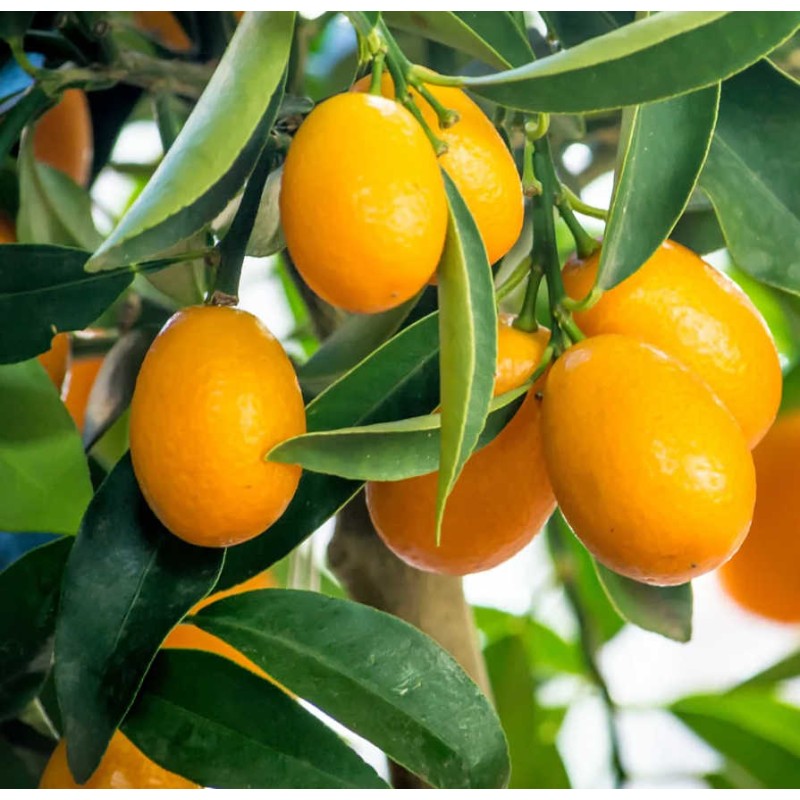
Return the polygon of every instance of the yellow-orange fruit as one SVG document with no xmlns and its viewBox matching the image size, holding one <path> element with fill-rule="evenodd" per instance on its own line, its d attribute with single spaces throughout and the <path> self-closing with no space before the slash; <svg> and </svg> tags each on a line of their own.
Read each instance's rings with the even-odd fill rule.
<svg viewBox="0 0 800 800">
<path fill-rule="evenodd" d="M 602 335 L 582 341 L 563 354 L 549 370 L 542 409 L 542 430 L 547 467 L 558 504 L 576 534 L 599 561 L 611 569 L 636 580 L 657 585 L 681 584 L 720 566 L 737 551 L 750 526 L 755 498 L 755 475 L 751 455 L 737 422 L 701 379 L 675 359 L 638 340 L 618 335 Z"/>
<path fill-rule="evenodd" d="M 161 45 L 178 52 L 185 52 L 191 49 L 191 41 L 173 13 L 168 11 L 133 11 L 134 19 L 137 26 L 157 40 Z"/>
<path fill-rule="evenodd" d="M 138 376 L 131 407 L 130 439 L 133 467 L 143 493 L 154 513 L 171 532 L 191 543 L 206 546 L 226 546 L 240 543 L 261 533 L 280 517 L 294 494 L 300 475 L 300 467 L 265 461 L 265 456 L 278 442 L 305 432 L 305 411 L 295 372 L 280 344 L 254 315 L 230 307 L 194 306 L 178 311 L 161 331 L 148 352 Z"/>
<path fill-rule="evenodd" d="M 98 767 L 86 783 L 80 785 L 76 783 L 69 769 L 66 754 L 66 739 L 61 739 L 52 754 L 41 777 L 39 785 L 39 789 L 195 789 L 200 787 L 184 778 L 164 769 L 148 758 L 121 732 L 117 731 L 113 736 L 106 752 Z"/>
<path fill-rule="evenodd" d="M 35 123 L 33 131 L 33 152 L 36 159 L 66 174 L 76 183 L 86 187 L 90 178 L 93 155 L 93 133 L 88 101 L 85 93 L 79 89 L 68 89 L 63 94 L 61 100 Z"/>
<path fill-rule="evenodd" d="M 87 406 L 90 393 L 103 362 L 103 355 L 93 355 L 78 359 L 74 359 L 69 372 L 64 403 L 73 419 L 79 431 L 83 431 Z"/>
<path fill-rule="evenodd" d="M 406 562 L 419 569 L 448 574 L 461 575 L 485 570 L 502 563 L 528 544 L 553 512 L 555 502 L 544 464 L 540 428 L 540 402 L 536 395 L 538 382 L 529 392 L 518 412 L 494 440 L 470 457 L 448 499 L 443 520 L 440 546 L 436 545 L 435 516 L 438 472 L 394 482 L 368 482 L 366 489 L 367 506 L 376 530 L 389 548 Z M 506 318 L 499 324 L 498 365 L 495 377 L 495 394 L 517 387 L 534 374 L 549 338 L 549 332 L 543 329 L 528 335 L 510 327 L 510 319 Z"/>
<path fill-rule="evenodd" d="M 743 607 L 766 618 L 781 622 L 800 623 L 800 466 L 800 412 L 796 411 L 778 419 L 753 453 L 758 489 L 752 527 L 740 550 L 719 572 L 721 583 L 728 594 Z"/>
<path fill-rule="evenodd" d="M 427 85 L 427 89 L 443 106 L 459 115 L 459 121 L 448 128 L 440 128 L 436 110 L 415 90 L 411 89 L 411 96 L 429 127 L 447 146 L 447 152 L 439 157 L 440 164 L 452 179 L 466 203 L 480 231 L 490 263 L 495 263 L 509 251 L 521 233 L 523 223 L 524 201 L 520 178 L 513 157 L 492 123 L 476 103 L 464 92 L 458 88 Z M 393 80 L 389 73 L 383 73 L 381 91 L 384 96 L 395 99 Z M 353 86 L 356 91 L 367 92 L 371 77 L 367 76 Z"/>
<path fill-rule="evenodd" d="M 375 313 L 399 305 L 419 292 L 434 273 L 443 249 L 447 223 L 447 200 L 436 156 L 423 131 L 409 111 L 391 99 L 347 92 L 330 98 L 315 108 L 301 125 L 289 149 L 281 184 L 280 213 L 287 246 L 296 266 L 306 283 L 327 302 L 352 312 Z"/>
<path fill-rule="evenodd" d="M 676 358 L 705 380 L 738 421 L 751 448 L 762 438 L 775 418 L 781 397 L 781 369 L 775 344 L 761 315 L 746 295 L 732 280 L 709 265 L 693 252 L 674 242 L 666 241 L 636 273 L 603 295 L 593 308 L 575 315 L 576 322 L 587 335 L 615 333 L 639 339 Z M 599 261 L 599 251 L 586 260 L 572 259 L 564 266 L 563 277 L 567 293 L 576 300 L 586 296 L 593 286 Z"/>
<path fill-rule="evenodd" d="M 50 349 L 37 357 L 55 386 L 61 393 L 70 363 L 70 340 L 67 333 L 59 333 L 52 338 Z"/>
</svg>

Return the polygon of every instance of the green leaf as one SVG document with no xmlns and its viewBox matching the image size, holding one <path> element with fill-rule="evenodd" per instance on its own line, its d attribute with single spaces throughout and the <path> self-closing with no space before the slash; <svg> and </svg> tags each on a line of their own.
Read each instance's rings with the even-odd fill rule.
<svg viewBox="0 0 800 800">
<path fill-rule="evenodd" d="M 800 195 L 796 192 L 800 178 L 800 162 L 787 156 L 786 145 L 800 137 L 800 119 L 796 113 L 800 97 L 800 85 L 764 61 L 724 84 L 717 127 L 700 184 L 714 206 L 731 255 L 738 266 L 758 280 L 800 294 L 800 260 L 796 244 L 800 236 Z"/>
<path fill-rule="evenodd" d="M 130 270 L 120 270 L 99 275 L 89 275 L 82 270 L 89 254 L 81 250 L 45 245 L 0 245 L 0 323 L 2 327 L 0 338 L 0 364 L 25 360 L 48 350 L 55 331 L 80 330 L 96 320 L 132 282 L 133 274 Z"/>
<path fill-rule="evenodd" d="M 625 620 L 641 628 L 680 642 L 687 642 L 691 639 L 692 627 L 693 596 L 691 583 L 668 587 L 658 587 L 641 583 L 617 574 L 600 564 L 596 563 L 598 577 L 612 604 Z"/>
<path fill-rule="evenodd" d="M 22 243 L 74 246 L 90 251 L 100 245 L 102 238 L 96 229 L 92 217 L 92 205 L 89 193 L 62 172 L 36 160 L 33 154 L 32 138 L 28 137 L 22 145 L 19 160 L 19 182 L 20 202 L 17 220 L 17 239 Z"/>
<path fill-rule="evenodd" d="M 20 789 L 36 789 L 38 782 L 22 759 L 5 739 L 0 738 L 0 786 L 7 790 Z"/>
<path fill-rule="evenodd" d="M 68 746 L 68 762 L 77 782 L 85 782 L 97 766 L 113 734 L 133 700 L 158 649 L 171 628 L 215 585 L 225 551 L 191 546 L 173 535 L 159 522 L 141 495 L 128 454 L 120 461 L 98 490 L 85 516 L 67 564 L 56 631 L 55 652 L 56 685 Z"/>
<path fill-rule="evenodd" d="M 440 452 L 436 512 L 436 535 L 438 541 L 447 498 L 473 450 L 484 427 L 492 397 L 497 351 L 497 315 L 492 274 L 481 235 L 463 199 L 447 173 L 443 171 L 450 212 L 444 250 L 438 267 L 441 404 Z"/>
<path fill-rule="evenodd" d="M 748 679 L 741 684 L 736 688 L 756 688 L 773 687 L 775 684 L 800 677 L 800 649 Z"/>
<path fill-rule="evenodd" d="M 380 314 L 354 314 L 347 318 L 321 345 L 311 358 L 298 369 L 298 378 L 305 394 L 314 397 L 364 359 L 375 349 L 396 333 L 418 301 L 416 297 L 404 303 Z"/>
<path fill-rule="evenodd" d="M 438 404 L 438 314 L 430 314 L 406 328 L 371 354 L 311 402 L 306 409 L 308 431 L 315 431 L 388 421 L 429 413 Z M 361 489 L 361 482 L 313 473 L 303 473 L 296 493 L 285 513 L 267 532 L 228 551 L 219 588 L 234 585 L 261 571 L 285 556 L 349 501 Z"/>
<path fill-rule="evenodd" d="M 389 757 L 437 788 L 502 788 L 508 776 L 508 757 L 502 729 L 491 705 L 457 663 L 429 637 L 397 618 L 354 602 L 329 598 L 310 592 L 274 589 L 241 594 L 212 603 L 190 619 L 193 624 L 229 642 L 283 685 L 385 751 Z"/>
<path fill-rule="evenodd" d="M 464 86 L 491 101 L 525 112 L 586 113 L 661 100 L 715 84 L 752 64 L 790 36 L 800 24 L 800 12 L 720 12 L 668 11 L 656 14 L 523 67 L 486 76 L 460 78 Z"/>
<path fill-rule="evenodd" d="M 538 788 L 562 789 L 570 787 L 568 776 L 554 742 L 557 730 L 542 730 L 542 711 L 536 701 L 535 686 L 528 660 L 525 646 L 519 636 L 507 636 L 495 642 L 484 650 L 484 655 L 497 711 L 508 741 L 511 766 L 510 789 Z"/>
<path fill-rule="evenodd" d="M 216 217 L 239 190 L 255 163 L 279 111 L 294 26 L 295 12 L 251 12 L 244 17 L 204 92 L 170 150 L 145 188 L 116 228 L 87 264 L 88 271 L 97 271 L 142 261 L 188 237 Z"/>
<path fill-rule="evenodd" d="M 29 551 L 0 573 L 0 719 L 16 715 L 36 695 L 46 676 L 52 656 L 52 640 L 63 571 L 73 540 L 68 536 Z"/>
<path fill-rule="evenodd" d="M 0 38 L 5 40 L 17 38 L 23 36 L 32 21 L 34 16 L 34 12 L 28 11 L 15 11 L 13 12 L 3 12 L 0 22 Z"/>
<path fill-rule="evenodd" d="M 672 230 L 669 238 L 682 244 L 700 255 L 704 255 L 725 247 L 725 240 L 714 209 L 710 204 L 693 207 L 691 202 Z"/>
<path fill-rule="evenodd" d="M 3 487 L 3 500 L 0 504 L 0 530 L 45 532 L 75 534 L 92 495 L 92 491 L 87 462 L 75 427 L 54 386 L 40 364 L 33 361 L 0 366 L 0 483 Z"/>
<path fill-rule="evenodd" d="M 390 27 L 419 35 L 446 45 L 498 68 L 517 67 L 533 61 L 534 56 L 527 39 L 508 11 L 385 11 L 382 16 Z"/>
<path fill-rule="evenodd" d="M 439 468 L 441 415 L 432 414 L 398 421 L 301 435 L 281 443 L 268 454 L 268 460 L 300 465 L 305 469 L 352 479 L 388 481 L 400 480 L 433 472 Z M 476 451 L 496 437 L 519 409 L 528 385 L 494 399 L 490 407 L 491 411 L 476 446 Z"/>
<path fill-rule="evenodd" d="M 188 650 L 165 650 L 158 655 L 124 724 L 124 732 L 155 762 L 207 788 L 250 788 L 388 788 L 371 767 L 364 763 L 333 731 L 275 685 L 214 654 Z"/>
<path fill-rule="evenodd" d="M 634 21 L 635 15 L 634 11 L 585 11 L 578 13 L 570 11 L 541 11 L 540 13 L 550 31 L 555 34 L 558 40 L 564 47 L 571 48 L 585 41 L 610 32 Z"/>
<path fill-rule="evenodd" d="M 610 289 L 631 275 L 652 255 L 674 227 L 688 203 L 707 155 L 714 129 L 719 101 L 719 85 L 660 102 L 637 106 L 629 112 L 628 137 L 617 176 L 617 182 L 603 241 L 597 283 L 600 288 Z"/>
<path fill-rule="evenodd" d="M 668 709 L 694 732 L 733 763 L 738 765 L 764 786 L 772 789 L 800 787 L 800 708 L 788 705 L 763 692 L 756 690 L 739 690 L 719 695 L 700 695 L 681 699 Z"/>
</svg>

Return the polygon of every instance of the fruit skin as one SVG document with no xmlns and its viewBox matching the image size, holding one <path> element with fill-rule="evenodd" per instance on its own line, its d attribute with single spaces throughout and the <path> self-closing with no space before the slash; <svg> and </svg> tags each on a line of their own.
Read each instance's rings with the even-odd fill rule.
<svg viewBox="0 0 800 800">
<path fill-rule="evenodd" d="M 191 306 L 176 313 L 157 336 L 141 367 L 131 404 L 130 447 L 134 470 L 147 502 L 165 526 L 182 539 L 201 546 L 227 546 L 243 542 L 261 533 L 280 517 L 296 490 L 301 470 L 296 466 L 265 461 L 268 450 L 287 438 L 306 432 L 304 405 L 294 369 L 278 341 L 255 316 L 235 308 L 212 306 Z"/>
<path fill-rule="evenodd" d="M 74 360 L 70 369 L 64 399 L 64 403 L 79 431 L 83 431 L 84 427 L 86 410 L 91 390 L 103 363 L 103 356 L 95 355 Z"/>
<path fill-rule="evenodd" d="M 434 525 L 438 472 L 395 482 L 368 482 L 366 488 L 367 505 L 375 528 L 385 543 L 397 556 L 418 569 L 454 575 L 463 575 L 488 569 L 502 563 L 528 544 L 543 526 L 556 505 L 544 464 L 540 428 L 540 402 L 536 395 L 539 385 L 537 381 L 514 417 L 494 440 L 470 457 L 448 499 L 443 521 L 440 547 L 436 545 Z M 549 332 L 541 328 L 534 334 L 525 334 L 510 327 L 510 318 L 504 318 L 499 327 L 499 354 L 494 391 L 518 387 L 532 375 L 547 344 Z M 519 351 L 527 368 L 520 368 L 511 356 Z M 519 337 L 526 337 L 530 343 L 521 346 Z"/>
<path fill-rule="evenodd" d="M 59 741 L 49 760 L 41 777 L 39 785 L 40 789 L 194 789 L 201 787 L 174 773 L 167 771 L 148 758 L 120 731 L 115 731 L 106 752 L 98 767 L 86 783 L 77 785 L 67 765 L 65 738 Z"/>
<path fill-rule="evenodd" d="M 69 336 L 65 333 L 59 333 L 52 338 L 50 349 L 37 357 L 59 392 L 63 390 L 70 363 L 70 353 L 71 349 Z"/>
<path fill-rule="evenodd" d="M 191 624 L 180 624 L 170 632 L 161 647 L 176 649 L 194 649 L 213 653 L 228 659 L 263 678 L 272 681 L 270 677 L 258 666 L 240 652 L 223 640 Z M 188 613 L 194 614 L 206 606 L 226 597 L 240 594 L 244 592 L 275 587 L 275 583 L 270 574 L 265 571 L 238 585 L 215 593 L 198 602 Z"/>
<path fill-rule="evenodd" d="M 178 52 L 185 52 L 191 49 L 192 42 L 172 12 L 164 11 L 133 11 L 134 23 L 142 30 L 151 35 L 166 47 Z"/>
<path fill-rule="evenodd" d="M 348 93 L 335 96 L 318 105 L 301 125 L 289 149 L 281 185 L 280 202 L 281 221 L 290 254 L 303 279 L 322 298 L 333 305 L 356 313 L 376 313 L 399 305 L 418 293 L 433 275 L 443 250 L 448 214 L 444 185 L 436 156 L 420 125 L 407 109 L 392 100 L 365 94 Z"/>
<path fill-rule="evenodd" d="M 446 129 L 440 128 L 436 111 L 419 93 L 411 88 L 411 95 L 429 127 L 447 146 L 447 152 L 439 157 L 439 162 L 452 179 L 466 203 L 482 236 L 490 264 L 494 264 L 508 252 L 519 237 L 523 226 L 524 200 L 520 178 L 513 157 L 492 123 L 476 103 L 463 91 L 457 88 L 426 85 L 427 89 L 445 108 L 457 112 L 460 118 L 457 123 Z M 395 98 L 393 79 L 385 72 L 382 76 L 381 94 L 386 97 Z M 369 91 L 370 79 L 368 75 L 353 85 L 354 90 L 364 92 Z"/>
<path fill-rule="evenodd" d="M 693 252 L 674 242 L 666 241 L 636 273 L 603 295 L 593 308 L 574 315 L 579 327 L 589 336 L 605 333 L 616 333 L 642 340 L 676 358 L 705 380 L 738 421 L 751 448 L 757 444 L 775 419 L 781 396 L 781 369 L 775 344 L 763 318 L 744 292 L 729 278 L 709 265 Z M 599 251 L 585 261 L 573 258 L 564 266 L 563 277 L 567 294 L 576 299 L 584 298 L 593 285 L 599 260 Z"/>
<path fill-rule="evenodd" d="M 35 124 L 33 131 L 33 149 L 36 160 L 45 163 L 69 176 L 74 182 L 82 186 L 87 186 L 90 177 L 93 155 L 93 133 L 88 101 L 85 93 L 79 89 L 67 89 L 58 103 L 44 114 Z"/>
<path fill-rule="evenodd" d="M 546 380 L 542 410 L 542 431 L 547 467 L 558 503 L 575 533 L 600 562 L 616 572 L 642 582 L 658 585 L 678 585 L 718 567 L 735 553 L 748 531 L 755 501 L 755 475 L 751 455 L 738 424 L 702 380 L 676 360 L 641 341 L 618 335 L 600 335 L 575 344 L 553 364 Z"/>
<path fill-rule="evenodd" d="M 741 606 L 763 617 L 780 622 L 800 623 L 800 486 L 798 464 L 800 453 L 800 410 L 779 418 L 753 453 L 757 478 L 758 490 L 752 527 L 740 550 L 718 573 L 723 589 Z"/>
</svg>

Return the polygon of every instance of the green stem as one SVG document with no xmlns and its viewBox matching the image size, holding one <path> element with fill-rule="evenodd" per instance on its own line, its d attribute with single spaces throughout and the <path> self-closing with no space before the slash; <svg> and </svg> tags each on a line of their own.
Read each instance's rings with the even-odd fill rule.
<svg viewBox="0 0 800 800">
<path fill-rule="evenodd" d="M 540 113 L 535 122 L 529 120 L 524 124 L 524 128 L 527 139 L 535 141 L 545 136 L 549 130 L 550 122 L 550 115 L 547 113 Z"/>
<path fill-rule="evenodd" d="M 533 164 L 533 157 L 534 147 L 532 139 L 526 138 L 523 153 L 523 163 L 522 182 L 523 194 L 529 198 L 542 193 L 542 186 L 535 176 Z"/>
<path fill-rule="evenodd" d="M 423 83 L 414 84 L 414 87 L 424 99 L 433 109 L 437 115 L 440 127 L 444 129 L 451 127 L 457 123 L 460 119 L 460 115 L 457 111 L 446 108 L 430 91 Z"/>
<path fill-rule="evenodd" d="M 517 265 L 508 277 L 496 290 L 495 295 L 498 302 L 503 300 L 521 284 L 530 272 L 532 261 L 531 257 L 527 256 Z"/>
<path fill-rule="evenodd" d="M 169 93 L 160 92 L 153 96 L 153 103 L 157 125 L 164 153 L 166 154 L 173 144 L 181 130 L 181 126 L 173 105 L 174 99 Z"/>
<path fill-rule="evenodd" d="M 369 93 L 373 95 L 380 96 L 381 92 L 382 77 L 383 73 L 385 58 L 385 53 L 381 52 L 376 55 L 376 56 L 372 64 L 372 72 L 370 84 Z"/>
<path fill-rule="evenodd" d="M 575 216 L 573 209 L 564 192 L 561 186 L 560 196 L 557 203 L 557 207 L 560 215 L 568 227 L 574 239 L 578 256 L 582 259 L 588 258 L 590 256 L 600 248 L 599 242 L 587 233 L 583 228 Z"/>
<path fill-rule="evenodd" d="M 562 185 L 561 191 L 572 209 L 577 212 L 592 217 L 606 221 L 608 217 L 608 211 L 604 209 L 593 206 L 586 203 L 566 185 Z"/>
<path fill-rule="evenodd" d="M 536 303 L 542 279 L 544 275 L 541 265 L 534 262 L 532 258 L 533 265 L 530 269 L 529 278 L 527 287 L 521 310 L 513 324 L 517 329 L 528 332 L 537 330 L 538 324 L 536 317 Z"/>
<path fill-rule="evenodd" d="M 247 246 L 258 211 L 265 183 L 275 163 L 277 148 L 274 140 L 270 139 L 265 146 L 248 181 L 238 210 L 228 231 L 219 245 L 220 262 L 213 291 L 209 302 L 213 305 L 235 305 L 238 301 L 238 291 L 241 272 Z"/>
</svg>

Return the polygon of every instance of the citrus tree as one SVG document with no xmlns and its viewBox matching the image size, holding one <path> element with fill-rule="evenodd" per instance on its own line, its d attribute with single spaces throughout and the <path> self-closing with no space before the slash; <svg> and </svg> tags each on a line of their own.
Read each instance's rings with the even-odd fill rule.
<svg viewBox="0 0 800 800">
<path fill-rule="evenodd" d="M 569 703 L 546 701 L 555 679 L 567 676 L 597 692 L 605 707 L 611 773 L 619 786 L 633 777 L 618 735 L 618 709 L 598 661 L 603 647 L 627 624 L 681 643 L 692 638 L 692 579 L 716 570 L 729 596 L 764 619 L 800 623 L 797 457 L 800 452 L 795 362 L 800 354 L 797 163 L 792 150 L 799 128 L 795 12 L 491 12 L 332 12 L 311 20 L 291 12 L 6 12 L 0 14 L 0 521 L 5 569 L 0 574 L 0 786 L 121 787 L 568 787 L 570 780 L 555 741 Z M 784 682 L 800 675 L 797 653 L 722 693 L 685 696 L 665 709 L 719 753 L 721 768 L 700 778 L 715 788 L 800 786 L 799 710 L 780 694 Z M 574 633 L 541 616 L 466 605 L 460 577 L 502 564 L 539 534 Z M 269 257 L 294 327 L 279 343 L 263 320 L 236 307 L 253 260 Z M 125 162 L 114 147 L 120 136 L 147 122 L 156 124 L 164 155 Z M 381 774 L 329 726 L 330 719 L 378 747 L 391 766 Z M 306 539 L 334 519 L 326 570 L 311 561 Z M 614 177 L 609 207 L 587 203 L 585 188 L 605 173 Z M 713 251 L 727 264 L 727 275 L 700 258 Z"/>
</svg>

